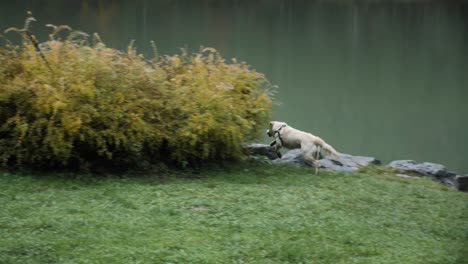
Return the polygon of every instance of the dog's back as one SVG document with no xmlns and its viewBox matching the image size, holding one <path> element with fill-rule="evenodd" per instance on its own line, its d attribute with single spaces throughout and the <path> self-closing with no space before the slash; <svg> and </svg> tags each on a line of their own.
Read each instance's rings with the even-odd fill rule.
<svg viewBox="0 0 468 264">
<path fill-rule="evenodd" d="M 294 148 L 301 148 L 305 149 L 312 148 L 312 146 L 320 146 L 327 154 L 332 155 L 339 157 L 339 153 L 330 145 L 321 138 L 310 133 L 306 132 L 290 127 L 288 127 L 287 134 L 284 136 L 287 136 L 287 140 L 284 140 L 283 145 L 287 148 L 293 149 Z"/>
<path fill-rule="evenodd" d="M 306 133 L 300 130 L 292 128 L 293 127 L 287 127 L 284 132 L 282 136 L 283 138 L 283 143 L 284 147 L 291 149 L 300 148 L 304 139 L 306 138 L 308 133 Z"/>
</svg>

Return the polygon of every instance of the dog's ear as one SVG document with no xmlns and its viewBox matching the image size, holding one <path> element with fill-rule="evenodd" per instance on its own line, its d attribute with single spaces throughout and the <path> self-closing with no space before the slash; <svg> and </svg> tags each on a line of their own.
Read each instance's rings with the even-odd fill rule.
<svg viewBox="0 0 468 264">
<path fill-rule="evenodd" d="M 278 126 L 277 121 L 271 121 L 270 124 L 270 129 L 273 131 L 277 129 L 277 124 Z"/>
<path fill-rule="evenodd" d="M 286 126 L 286 123 L 278 121 L 271 121 L 270 123 L 270 127 L 272 131 L 275 131 L 281 128 L 282 127 Z"/>
</svg>

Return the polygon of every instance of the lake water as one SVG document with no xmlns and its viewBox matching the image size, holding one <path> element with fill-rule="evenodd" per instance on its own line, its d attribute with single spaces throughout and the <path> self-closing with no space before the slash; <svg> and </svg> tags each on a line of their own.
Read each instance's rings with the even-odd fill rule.
<svg viewBox="0 0 468 264">
<path fill-rule="evenodd" d="M 282 103 L 274 108 L 274 119 L 288 122 L 292 126 L 321 136 L 341 152 L 379 157 L 384 163 L 396 159 L 408 159 L 441 163 L 460 173 L 468 173 L 468 4 L 462 1 L 400 2 L 377 1 L 350 3 L 356 1 L 336 1 L 236 0 L 229 1 L 149 0 L 117 1 L 5 0 L 0 2 L 0 29 L 23 25 L 26 10 L 30 10 L 36 18 L 35 31 L 41 41 L 46 39 L 44 23 L 65 24 L 90 33 L 97 32 L 110 47 L 125 49 L 133 38 L 142 53 L 150 55 L 150 39 L 155 41 L 161 54 L 174 54 L 184 47 L 195 52 L 201 46 L 214 47 L 226 57 L 245 61 L 255 69 L 266 74 L 269 80 L 279 87 L 276 99 Z"/>
</svg>

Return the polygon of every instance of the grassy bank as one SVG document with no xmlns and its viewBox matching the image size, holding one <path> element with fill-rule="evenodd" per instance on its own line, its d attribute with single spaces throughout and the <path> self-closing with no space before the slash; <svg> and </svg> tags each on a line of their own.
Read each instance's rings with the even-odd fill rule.
<svg viewBox="0 0 468 264">
<path fill-rule="evenodd" d="M 58 175 L 40 176 L 0 174 L 0 263 L 425 263 L 466 263 L 468 256 L 466 248 L 468 231 L 468 194 L 451 190 L 427 179 L 403 179 L 393 176 L 375 175 L 371 172 L 356 174 L 322 173 L 316 177 L 309 169 L 261 165 L 245 165 L 236 167 L 206 170 L 183 179 L 173 175 L 169 177 L 150 175 L 135 177 L 103 177 L 98 179 L 85 176 L 72 180 Z"/>
</svg>

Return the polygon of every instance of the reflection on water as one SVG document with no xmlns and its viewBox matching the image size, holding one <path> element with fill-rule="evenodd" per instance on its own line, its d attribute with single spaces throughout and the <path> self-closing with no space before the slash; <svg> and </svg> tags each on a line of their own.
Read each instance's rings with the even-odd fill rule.
<svg viewBox="0 0 468 264">
<path fill-rule="evenodd" d="M 267 0 L 259 1 L 216 1 L 150 0 L 123 1 L 84 1 L 37 0 L 19 1 L 8 0 L 0 3 L 0 28 L 22 25 L 25 11 L 30 9 L 37 19 L 36 30 L 44 40 L 46 29 L 39 24 L 65 24 L 89 32 L 98 32 L 109 46 L 124 49 L 133 38 L 142 53 L 150 54 L 149 40 L 155 40 L 161 53 L 175 53 L 182 47 L 194 50 L 201 46 L 212 46 L 229 58 L 234 57 L 246 61 L 259 71 L 264 72 L 273 83 L 280 87 L 276 98 L 283 103 L 275 108 L 274 118 L 285 121 L 296 127 L 321 136 L 343 152 L 376 156 L 387 162 L 393 159 L 411 159 L 444 163 L 453 170 L 468 174 L 468 4 L 456 1 L 436 3 L 399 3 L 359 4 L 306 1 Z"/>
</svg>

